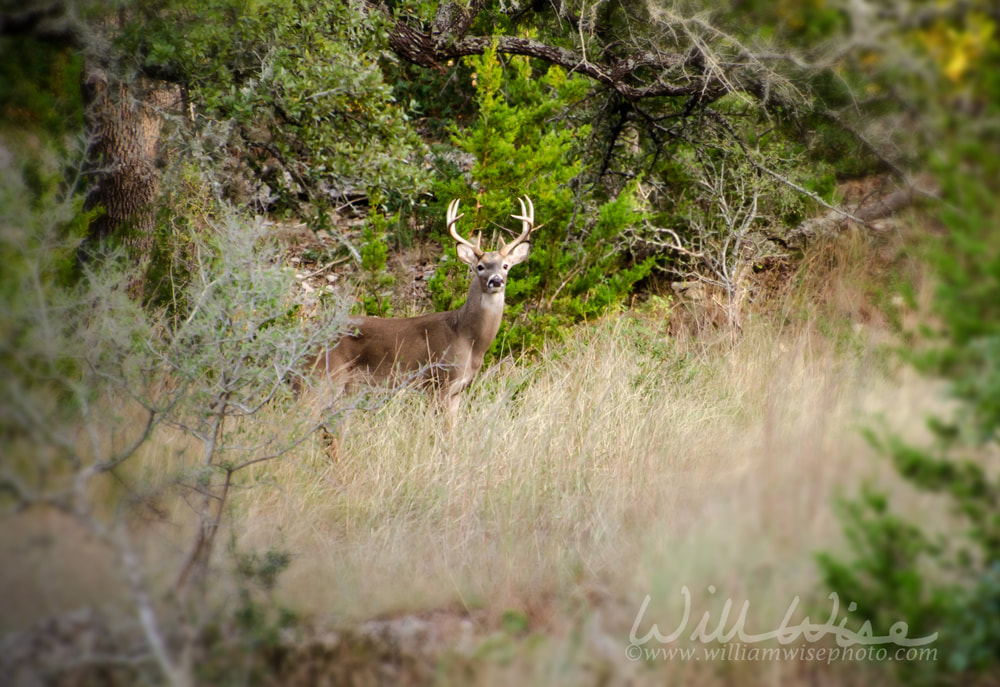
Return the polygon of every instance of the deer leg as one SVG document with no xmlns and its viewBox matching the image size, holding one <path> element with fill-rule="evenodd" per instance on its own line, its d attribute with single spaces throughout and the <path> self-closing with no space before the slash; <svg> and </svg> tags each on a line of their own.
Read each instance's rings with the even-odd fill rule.
<svg viewBox="0 0 1000 687">
<path fill-rule="evenodd" d="M 334 463 L 338 462 L 341 454 L 339 432 L 331 431 L 328 427 L 324 426 L 321 430 L 321 442 L 323 450 L 326 454 L 330 461 Z"/>
<path fill-rule="evenodd" d="M 453 419 L 457 414 L 461 398 L 460 393 L 454 393 L 446 398 L 444 401 L 444 409 L 448 417 Z"/>
<path fill-rule="evenodd" d="M 325 393 L 319 412 L 325 416 L 320 427 L 320 442 L 324 451 L 332 462 L 338 462 L 341 454 L 340 439 L 346 416 L 343 400 L 350 394 L 354 386 L 353 382 L 341 375 L 327 376 L 325 383 Z"/>
</svg>

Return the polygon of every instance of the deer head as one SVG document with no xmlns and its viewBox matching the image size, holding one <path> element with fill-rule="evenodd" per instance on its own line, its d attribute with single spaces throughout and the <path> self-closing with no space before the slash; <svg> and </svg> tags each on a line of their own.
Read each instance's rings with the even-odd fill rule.
<svg viewBox="0 0 1000 687">
<path fill-rule="evenodd" d="M 531 245 L 526 242 L 534 228 L 534 209 L 530 198 L 519 199 L 521 214 L 511 216 L 522 221 L 522 233 L 511 242 L 505 242 L 497 251 L 485 252 L 480 247 L 481 233 L 477 234 L 474 244 L 457 233 L 455 225 L 464 214 L 457 214 L 460 200 L 456 199 L 449 204 L 446 216 L 448 231 L 457 243 L 456 249 L 459 259 L 473 269 L 474 279 L 479 279 L 480 291 L 485 294 L 502 293 L 505 288 L 509 269 L 527 258 Z"/>
</svg>

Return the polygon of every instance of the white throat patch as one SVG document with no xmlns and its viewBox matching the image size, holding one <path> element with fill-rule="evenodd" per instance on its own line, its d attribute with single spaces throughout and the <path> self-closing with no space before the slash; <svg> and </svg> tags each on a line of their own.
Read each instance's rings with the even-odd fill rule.
<svg viewBox="0 0 1000 687">
<path fill-rule="evenodd" d="M 493 313 L 498 311 L 502 313 L 504 306 L 504 292 L 492 293 L 494 294 L 484 293 L 481 294 L 481 299 L 480 306 L 482 310 Z"/>
</svg>

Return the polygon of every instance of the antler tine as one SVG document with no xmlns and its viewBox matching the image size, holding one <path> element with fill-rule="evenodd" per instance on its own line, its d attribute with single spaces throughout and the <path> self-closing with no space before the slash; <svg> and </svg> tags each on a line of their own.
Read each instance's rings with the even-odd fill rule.
<svg viewBox="0 0 1000 687">
<path fill-rule="evenodd" d="M 458 234 L 454 226 L 459 219 L 465 215 L 463 214 L 456 215 L 460 199 L 455 199 L 450 202 L 446 215 L 447 226 L 450 234 L 455 241 L 472 249 L 476 256 L 481 258 L 484 253 L 479 246 L 465 239 Z"/>
<path fill-rule="evenodd" d="M 515 219 L 520 219 L 522 222 L 522 233 L 515 239 L 511 242 L 504 245 L 499 251 L 506 256 L 514 247 L 526 240 L 534 228 L 534 210 L 532 202 L 528 196 L 524 196 L 524 198 L 518 198 L 521 208 L 521 215 L 511 215 Z M 527 201 L 527 209 L 524 202 Z"/>
</svg>

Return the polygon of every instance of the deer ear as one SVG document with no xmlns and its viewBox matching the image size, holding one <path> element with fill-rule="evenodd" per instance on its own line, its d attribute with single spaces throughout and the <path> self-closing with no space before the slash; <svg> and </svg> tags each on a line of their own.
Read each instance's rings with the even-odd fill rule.
<svg viewBox="0 0 1000 687">
<path fill-rule="evenodd" d="M 463 244 L 457 244 L 456 246 L 458 258 L 463 262 L 473 268 L 478 262 L 478 257 L 472 249 L 471 247 Z"/>
<path fill-rule="evenodd" d="M 512 266 L 524 261 L 528 256 L 530 249 L 530 244 L 526 242 L 523 242 L 514 247 L 514 248 L 507 257 L 510 265 Z"/>
</svg>

